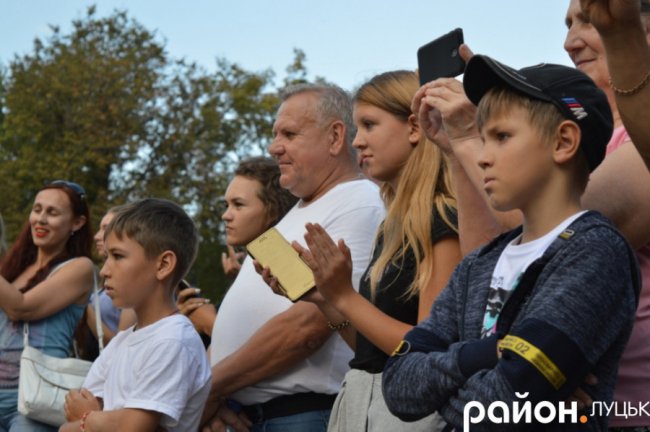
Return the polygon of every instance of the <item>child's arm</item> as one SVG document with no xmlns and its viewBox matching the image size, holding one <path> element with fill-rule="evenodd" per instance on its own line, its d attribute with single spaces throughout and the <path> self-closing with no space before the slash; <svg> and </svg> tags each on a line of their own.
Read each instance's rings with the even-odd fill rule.
<svg viewBox="0 0 650 432">
<path fill-rule="evenodd" d="M 622 240 L 610 230 L 594 229 L 557 254 L 540 276 L 538 287 L 523 317 L 510 331 L 510 335 L 542 352 L 552 361 L 555 369 L 564 375 L 565 380 L 556 380 L 557 375 L 540 373 L 529 357 L 507 350 L 501 359 L 496 360 L 496 338 L 467 342 L 456 342 L 445 348 L 436 320 L 446 311 L 436 303 L 432 310 L 433 316 L 406 337 L 412 341 L 413 348 L 407 355 L 391 357 L 384 371 L 384 396 L 389 409 L 400 418 L 412 421 L 439 410 L 447 421 L 458 427 L 462 424 L 464 406 L 471 401 L 481 402 L 486 408 L 493 402 L 502 401 L 511 407 L 514 400 L 525 401 L 515 396 L 516 392 L 529 394 L 526 401 L 562 401 L 573 392 L 589 372 L 600 373 L 592 369 L 619 338 L 634 316 L 635 304 L 630 283 L 631 277 L 628 251 Z M 595 388 L 596 396 L 603 396 L 607 392 L 602 388 Z M 450 302 L 449 288 L 440 298 Z M 478 313 L 482 316 L 485 310 L 468 310 L 467 314 Z M 603 365 L 603 370 L 616 365 Z"/>
<path fill-rule="evenodd" d="M 86 432 L 112 432 L 116 431 L 125 432 L 154 432 L 158 430 L 161 417 L 159 412 L 137 409 L 127 409 L 129 408 L 111 411 L 91 411 L 84 419 Z M 59 432 L 79 432 L 81 429 L 81 420 L 67 423 L 60 428 Z"/>
</svg>

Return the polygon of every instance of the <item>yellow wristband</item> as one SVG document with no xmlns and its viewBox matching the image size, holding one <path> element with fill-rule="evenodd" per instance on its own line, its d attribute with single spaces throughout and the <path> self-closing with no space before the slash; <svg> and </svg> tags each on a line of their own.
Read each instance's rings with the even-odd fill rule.
<svg viewBox="0 0 650 432">
<path fill-rule="evenodd" d="M 515 352 L 530 363 L 550 382 L 553 387 L 557 390 L 566 382 L 566 377 L 552 360 L 545 355 L 542 351 L 528 341 L 513 335 L 508 335 L 499 342 L 498 346 L 501 350 L 506 349 Z"/>
</svg>

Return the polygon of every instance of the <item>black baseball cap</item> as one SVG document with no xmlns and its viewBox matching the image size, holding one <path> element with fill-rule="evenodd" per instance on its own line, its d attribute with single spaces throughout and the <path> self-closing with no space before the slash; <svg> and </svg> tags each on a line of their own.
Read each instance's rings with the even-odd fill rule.
<svg viewBox="0 0 650 432">
<path fill-rule="evenodd" d="M 564 117 L 575 122 L 580 127 L 582 135 L 580 146 L 587 158 L 590 170 L 593 171 L 604 159 L 607 145 L 613 133 L 613 122 L 612 113 L 606 96 L 586 74 L 574 68 L 556 64 L 541 64 L 516 70 L 484 55 L 474 55 L 467 64 L 463 80 L 463 85 L 468 98 L 476 105 L 489 90 L 495 87 L 506 87 L 531 98 L 550 103 L 557 107 Z"/>
</svg>

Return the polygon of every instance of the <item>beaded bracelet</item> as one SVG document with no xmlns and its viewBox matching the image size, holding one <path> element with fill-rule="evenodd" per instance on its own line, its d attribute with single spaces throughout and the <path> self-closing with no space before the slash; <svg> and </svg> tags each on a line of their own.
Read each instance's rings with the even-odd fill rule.
<svg viewBox="0 0 650 432">
<path fill-rule="evenodd" d="M 80 420 L 80 432 L 86 432 L 86 421 L 88 417 L 92 411 L 86 411 L 82 416 Z"/>
<path fill-rule="evenodd" d="M 328 321 L 327 325 L 330 330 L 334 331 L 338 331 L 342 330 L 346 328 L 350 325 L 350 321 L 349 320 L 345 320 L 340 323 L 335 325 Z"/>
<path fill-rule="evenodd" d="M 621 95 L 626 96 L 634 94 L 641 90 L 647 84 L 650 79 L 650 69 L 643 79 L 639 84 L 634 87 L 630 89 L 620 89 L 614 85 L 610 77 L 609 82 L 610 86 L 615 93 Z"/>
</svg>

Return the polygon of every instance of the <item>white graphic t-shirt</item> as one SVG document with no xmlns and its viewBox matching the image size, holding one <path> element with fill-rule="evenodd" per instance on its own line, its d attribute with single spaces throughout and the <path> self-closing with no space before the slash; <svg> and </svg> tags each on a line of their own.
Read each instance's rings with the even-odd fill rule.
<svg viewBox="0 0 650 432">
<path fill-rule="evenodd" d="M 510 295 L 516 288 L 523 274 L 531 263 L 543 255 L 546 250 L 553 242 L 569 225 L 587 211 L 581 211 L 566 219 L 544 236 L 532 241 L 521 244 L 521 235 L 508 244 L 500 256 L 493 273 L 481 333 L 482 338 L 490 336 L 496 332 L 496 325 L 499 315 Z"/>
</svg>

